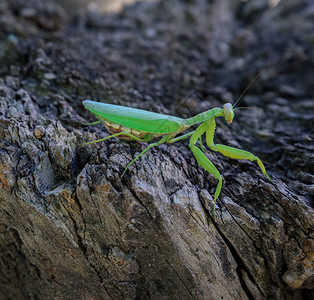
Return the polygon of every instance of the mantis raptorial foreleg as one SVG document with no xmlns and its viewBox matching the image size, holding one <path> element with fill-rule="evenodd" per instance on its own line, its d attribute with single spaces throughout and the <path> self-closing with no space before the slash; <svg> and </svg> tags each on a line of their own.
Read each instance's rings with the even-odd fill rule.
<svg viewBox="0 0 314 300">
<path fill-rule="evenodd" d="M 202 138 L 200 135 L 199 140 L 200 144 L 200 148 L 204 153 L 205 151 L 205 149 L 203 145 Z"/>
<path fill-rule="evenodd" d="M 246 159 L 252 161 L 257 161 L 258 164 L 263 173 L 263 175 L 267 177 L 270 181 L 271 180 L 266 172 L 266 170 L 261 160 L 256 156 L 249 152 L 231 147 L 226 146 L 224 145 L 218 144 L 211 148 L 211 149 L 215 151 L 217 151 L 221 153 L 225 156 L 235 159 Z"/>
<path fill-rule="evenodd" d="M 193 153 L 196 159 L 201 166 L 215 177 L 219 182 L 216 189 L 214 197 L 214 217 L 215 215 L 215 207 L 216 201 L 220 193 L 222 185 L 222 178 L 218 170 L 199 148 L 195 145 L 197 141 L 205 131 L 209 129 L 210 125 L 208 121 L 207 121 L 203 123 L 194 131 L 189 143 L 189 146 Z"/>
<path fill-rule="evenodd" d="M 258 157 L 247 151 L 219 144 L 214 144 L 213 138 L 214 136 L 215 127 L 216 127 L 214 118 L 213 118 L 208 121 L 209 123 L 208 130 L 207 128 L 206 135 L 206 142 L 209 148 L 214 151 L 222 153 L 225 156 L 235 159 L 246 159 L 252 161 L 257 161 L 258 164 L 263 173 L 263 175 L 267 177 L 270 181 L 270 179 L 262 162 Z"/>
</svg>

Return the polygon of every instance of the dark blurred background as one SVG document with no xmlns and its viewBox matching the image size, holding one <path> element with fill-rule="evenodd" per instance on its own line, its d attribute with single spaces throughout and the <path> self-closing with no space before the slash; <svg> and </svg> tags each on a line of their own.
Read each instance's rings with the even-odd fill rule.
<svg viewBox="0 0 314 300">
<path fill-rule="evenodd" d="M 60 4 L 68 13 L 75 13 L 78 9 L 83 8 L 93 9 L 97 8 L 99 11 L 104 12 L 116 12 L 120 10 L 125 5 L 131 4 L 135 2 L 138 2 L 140 0 L 56 0 L 56 2 Z M 155 1 L 153 0 L 145 0 L 148 1 Z"/>
</svg>

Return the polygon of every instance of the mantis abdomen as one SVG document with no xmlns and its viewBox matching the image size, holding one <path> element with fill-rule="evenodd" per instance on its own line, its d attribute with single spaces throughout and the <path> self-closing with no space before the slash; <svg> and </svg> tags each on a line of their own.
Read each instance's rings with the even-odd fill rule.
<svg viewBox="0 0 314 300">
<path fill-rule="evenodd" d="M 145 131 L 141 131 L 121 125 L 121 124 L 114 123 L 101 117 L 99 119 L 103 122 L 107 130 L 112 134 L 124 133 L 128 133 L 131 135 L 122 135 L 124 134 L 119 135 L 119 138 L 124 139 L 130 141 L 134 140 L 134 137 L 148 142 L 154 139 L 163 135 L 165 134 L 160 133 L 152 133 Z"/>
</svg>

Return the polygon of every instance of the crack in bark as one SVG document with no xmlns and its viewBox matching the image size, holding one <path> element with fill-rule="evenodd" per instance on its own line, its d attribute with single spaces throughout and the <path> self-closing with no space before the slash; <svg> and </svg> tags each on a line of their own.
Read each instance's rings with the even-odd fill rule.
<svg viewBox="0 0 314 300">
<path fill-rule="evenodd" d="M 111 295 L 107 289 L 105 285 L 105 282 L 101 274 L 97 269 L 96 266 L 93 265 L 89 259 L 89 255 L 88 257 L 87 252 L 88 251 L 83 242 L 83 241 L 82 237 L 78 234 L 78 228 L 77 223 L 75 219 L 65 206 L 63 206 L 64 208 L 68 213 L 69 218 L 72 220 L 73 225 L 75 234 L 77 239 L 78 245 L 82 252 L 86 260 L 94 271 L 98 278 L 101 285 L 110 298 L 114 300 L 114 299 Z M 72 193 L 73 198 L 78 206 L 79 206 L 80 211 L 80 213 L 83 209 L 79 200 L 75 192 Z M 82 220 L 84 220 L 84 224 L 86 225 L 86 223 L 83 215 L 81 213 Z"/>
<path fill-rule="evenodd" d="M 157 227 L 162 236 L 164 236 L 164 240 L 167 240 L 163 230 L 162 229 L 159 225 L 159 224 L 153 217 L 149 211 L 149 210 L 144 204 L 141 200 L 136 194 L 133 190 L 133 189 L 129 187 L 129 190 L 133 196 L 142 206 L 146 211 L 150 217 L 153 222 Z M 194 300 L 195 298 L 190 290 L 184 281 L 176 271 L 176 268 L 172 266 L 172 265 L 169 260 L 168 262 L 167 256 L 163 253 L 162 249 L 158 246 L 157 247 L 167 263 L 171 268 L 173 270 L 177 277 Z"/>
<path fill-rule="evenodd" d="M 254 297 L 247 286 L 245 281 L 240 271 L 242 269 L 247 274 L 251 281 L 255 284 L 262 295 L 266 298 L 266 296 L 257 283 L 255 282 L 254 277 L 246 266 L 244 262 L 232 244 L 219 228 L 217 224 L 216 224 L 213 219 L 213 224 L 215 227 L 217 231 L 224 241 L 228 247 L 233 257 L 237 263 L 238 267 L 236 269 L 241 285 L 245 293 L 247 294 L 248 298 L 253 300 L 255 299 Z"/>
</svg>

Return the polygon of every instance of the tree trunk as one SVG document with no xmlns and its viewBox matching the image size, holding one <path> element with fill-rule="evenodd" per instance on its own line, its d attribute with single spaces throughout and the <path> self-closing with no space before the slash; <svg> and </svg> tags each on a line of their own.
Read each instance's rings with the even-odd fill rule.
<svg viewBox="0 0 314 300">
<path fill-rule="evenodd" d="M 4 0 L 0 6 L 0 299 L 292 299 L 310 299 L 313 291 L 313 164 L 314 92 L 313 84 L 314 42 L 313 2 L 302 0 L 241 2 L 225 0 L 159 1 L 136 3 L 115 14 L 81 10 L 71 17 L 53 2 Z M 186 140 L 150 149 L 131 166 L 124 176 L 120 177 L 127 164 L 146 147 L 145 143 L 131 143 L 113 138 L 97 144 L 79 145 L 108 135 L 103 125 L 83 126 L 83 122 L 94 122 L 95 118 L 82 106 L 82 100 L 88 99 L 143 109 L 186 118 L 229 102 L 233 103 L 262 68 L 264 70 L 236 106 L 252 107 L 246 110 L 236 110 L 234 122 L 229 126 L 219 117 L 214 142 L 250 151 L 264 162 L 271 181 L 264 177 L 255 162 L 234 160 L 208 150 L 204 151 L 223 176 L 222 191 L 216 205 L 216 219 L 213 213 L 213 197 L 218 181 L 199 166 Z"/>
</svg>

